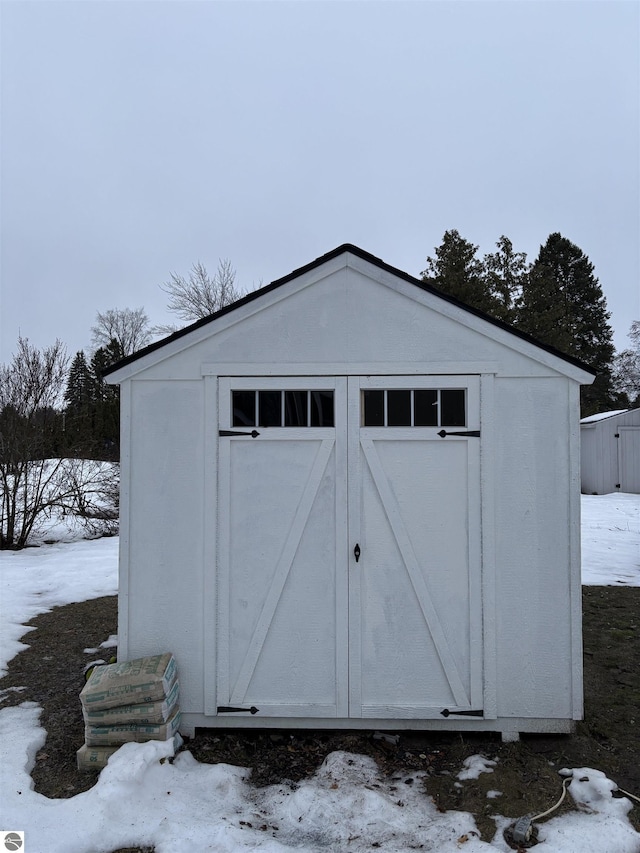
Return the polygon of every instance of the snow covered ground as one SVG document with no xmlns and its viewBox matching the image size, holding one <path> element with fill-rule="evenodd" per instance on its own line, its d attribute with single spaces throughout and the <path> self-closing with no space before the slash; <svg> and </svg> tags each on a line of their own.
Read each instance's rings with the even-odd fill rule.
<svg viewBox="0 0 640 853">
<path fill-rule="evenodd" d="M 480 841 L 472 816 L 462 812 L 439 813 L 420 785 L 395 784 L 379 776 L 371 758 L 337 752 L 330 755 L 314 776 L 294 789 L 279 785 L 256 790 L 246 782 L 251 771 L 233 766 L 198 764 L 188 751 L 179 754 L 173 763 L 158 761 L 172 752 L 169 743 L 126 744 L 114 755 L 92 789 L 67 800 L 52 800 L 34 792 L 29 772 L 47 734 L 39 725 L 40 708 L 31 702 L 0 711 L 0 850 L 9 831 L 24 832 L 24 845 L 21 853 L 107 853 L 122 846 L 151 845 L 159 853 L 234 853 L 240 851 L 318 853 L 325 850 L 364 853 L 378 848 L 391 853 L 418 849 L 440 853 L 509 851 L 501 833 L 518 815 L 500 816 L 500 792 L 490 791 L 496 817 L 496 835 L 491 842 Z M 23 645 L 26 621 L 54 606 L 116 593 L 117 578 L 117 538 L 59 544 L 0 554 L 0 672 Z M 616 785 L 595 768 L 573 768 L 573 780 L 567 789 L 577 805 L 574 812 L 539 823 L 539 853 L 640 853 L 640 836 L 628 821 L 631 800 L 610 796 Z M 583 496 L 583 584 L 640 586 L 640 495 Z M 478 756 L 460 768 L 459 785 L 471 785 L 480 772 L 493 772 L 492 762 Z"/>
<path fill-rule="evenodd" d="M 615 585 L 640 586 L 640 499 L 638 495 L 621 493 L 598 496 L 582 496 L 582 579 L 584 585 Z"/>
</svg>

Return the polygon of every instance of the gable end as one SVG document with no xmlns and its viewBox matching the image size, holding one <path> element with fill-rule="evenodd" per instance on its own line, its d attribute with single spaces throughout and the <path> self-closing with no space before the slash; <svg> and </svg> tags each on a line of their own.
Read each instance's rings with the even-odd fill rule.
<svg viewBox="0 0 640 853">
<path fill-rule="evenodd" d="M 187 326 L 158 341 L 154 342 L 117 362 L 105 370 L 103 375 L 106 378 L 134 362 L 162 349 L 175 341 L 187 336 L 235 310 L 260 298 L 282 286 L 317 269 L 342 255 L 350 254 L 393 276 L 407 282 L 464 311 L 580 369 L 595 377 L 596 371 L 579 360 L 537 340 L 531 336 L 439 290 L 426 282 L 390 265 L 373 255 L 352 244 L 345 243 L 322 256 L 230 304 L 219 311 Z"/>
</svg>

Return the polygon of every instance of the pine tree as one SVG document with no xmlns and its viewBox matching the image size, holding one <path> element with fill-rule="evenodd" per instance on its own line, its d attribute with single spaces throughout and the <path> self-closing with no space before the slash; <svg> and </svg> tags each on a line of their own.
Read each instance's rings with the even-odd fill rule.
<svg viewBox="0 0 640 853">
<path fill-rule="evenodd" d="M 484 256 L 484 271 L 488 288 L 493 298 L 492 313 L 496 318 L 508 323 L 515 321 L 529 267 L 525 252 L 515 252 L 511 241 L 504 234 L 496 243 L 498 251 Z"/>
<path fill-rule="evenodd" d="M 64 398 L 67 405 L 76 408 L 82 407 L 90 397 L 91 393 L 91 378 L 85 355 L 83 351 L 78 351 L 72 362 L 69 372 Z"/>
<path fill-rule="evenodd" d="M 581 388 L 582 416 L 606 410 L 614 404 L 615 397 L 611 385 L 611 372 L 614 350 L 605 297 L 594 273 L 594 267 L 580 248 L 558 233 L 552 233 L 543 245 L 524 283 L 521 306 L 518 315 L 518 327 L 538 340 L 582 361 L 597 371 L 598 375 L 593 385 Z"/>
<path fill-rule="evenodd" d="M 65 414 L 65 444 L 66 454 L 70 456 L 85 457 L 91 445 L 92 383 L 89 369 L 84 352 L 78 351 L 72 362 L 69 370 L 64 399 L 66 403 Z"/>
<path fill-rule="evenodd" d="M 439 290 L 452 296 L 470 306 L 490 314 L 496 314 L 496 301 L 490 291 L 484 271 L 484 264 L 476 255 L 478 248 L 463 238 L 457 230 L 449 230 L 444 233 L 442 244 L 435 248 L 435 258 L 427 257 L 427 268 L 421 274 L 422 280 L 432 285 Z"/>
<path fill-rule="evenodd" d="M 83 351 L 78 351 L 71 364 L 69 371 L 64 398 L 68 413 L 78 414 L 86 412 L 90 407 L 92 392 L 92 383 L 89 368 L 87 364 L 85 355 Z"/>
<path fill-rule="evenodd" d="M 103 378 L 103 371 L 125 356 L 122 347 L 117 340 L 113 339 L 109 344 L 96 350 L 91 360 L 90 371 L 92 386 L 93 412 L 93 427 L 95 450 L 95 458 L 115 461 L 119 460 L 119 436 L 120 414 L 119 401 L 120 397 L 118 386 L 106 384 Z"/>
</svg>

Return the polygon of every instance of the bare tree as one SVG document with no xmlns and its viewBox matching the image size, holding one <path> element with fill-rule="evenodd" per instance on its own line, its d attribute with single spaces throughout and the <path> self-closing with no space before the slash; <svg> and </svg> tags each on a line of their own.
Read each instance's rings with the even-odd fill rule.
<svg viewBox="0 0 640 853">
<path fill-rule="evenodd" d="M 28 340 L 20 337 L 10 364 L 0 366 L 0 549 L 17 549 L 25 547 L 37 532 L 62 515 L 70 526 L 82 525 L 92 536 L 115 532 L 117 524 L 117 492 L 118 469 L 113 464 L 62 458 L 60 451 L 63 441 L 63 417 L 58 408 L 64 393 L 68 359 L 65 348 L 59 341 L 42 351 L 30 345 Z"/>
<path fill-rule="evenodd" d="M 640 400 L 640 320 L 634 320 L 631 325 L 628 335 L 631 341 L 631 347 L 622 351 L 615 356 L 613 364 L 613 379 L 616 390 L 626 394 L 630 402 L 637 404 Z"/>
<path fill-rule="evenodd" d="M 147 345 L 151 341 L 152 335 L 149 319 L 143 308 L 133 309 L 126 308 L 124 309 L 110 309 L 104 312 L 98 312 L 96 316 L 96 323 L 92 328 L 92 342 L 95 348 L 108 347 L 115 341 L 122 358 L 127 356 Z"/>
<path fill-rule="evenodd" d="M 47 458 L 55 455 L 57 432 L 60 426 L 55 407 L 61 400 L 65 384 L 68 359 L 64 345 L 59 341 L 42 351 L 30 345 L 27 339 L 19 337 L 17 349 L 10 364 L 0 366 L 0 482 L 2 486 L 0 513 L 0 548 L 24 547 L 38 517 L 47 510 L 50 485 L 57 475 L 56 466 L 45 465 Z"/>
<path fill-rule="evenodd" d="M 170 281 L 161 285 L 161 289 L 170 296 L 167 308 L 187 324 L 209 316 L 242 297 L 246 293 L 235 285 L 236 274 L 229 260 L 219 260 L 217 271 L 211 277 L 205 266 L 199 261 L 193 265 L 187 277 L 172 272 Z M 175 331 L 175 327 L 159 327 L 158 331 Z"/>
<path fill-rule="evenodd" d="M 64 459 L 61 468 L 60 486 L 55 499 L 55 506 L 63 515 L 69 527 L 79 526 L 92 537 L 115 534 L 118 529 L 119 505 L 119 465 L 112 463 L 81 459 Z"/>
</svg>

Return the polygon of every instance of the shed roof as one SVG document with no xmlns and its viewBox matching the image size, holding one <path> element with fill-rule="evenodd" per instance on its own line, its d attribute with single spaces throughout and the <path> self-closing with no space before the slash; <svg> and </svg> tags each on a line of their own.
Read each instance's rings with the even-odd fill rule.
<svg viewBox="0 0 640 853">
<path fill-rule="evenodd" d="M 640 408 L 631 408 L 633 409 L 617 410 L 592 415 L 580 420 L 580 425 L 590 425 L 602 422 L 608 420 L 619 421 L 622 426 L 638 425 L 640 422 Z"/>
<path fill-rule="evenodd" d="M 615 417 L 622 414 L 632 410 L 624 409 L 626 410 L 615 410 L 592 415 L 584 418 L 580 420 L 580 424 L 588 424 Z"/>
<path fill-rule="evenodd" d="M 215 313 L 199 320 L 158 341 L 152 343 L 112 365 L 103 372 L 107 377 L 124 367 L 164 347 L 175 340 L 179 339 L 254 300 L 344 254 L 349 253 L 358 257 L 387 273 L 394 275 L 437 297 L 458 307 L 563 360 L 595 376 L 597 371 L 581 361 L 537 340 L 531 336 L 439 290 L 426 282 L 390 265 L 375 256 L 352 244 L 345 243 L 305 265 L 245 296 Z"/>
</svg>

